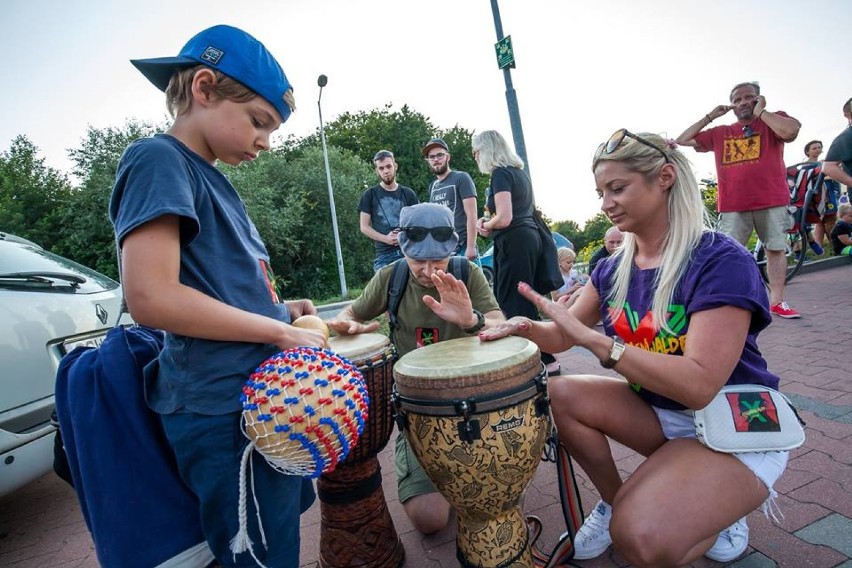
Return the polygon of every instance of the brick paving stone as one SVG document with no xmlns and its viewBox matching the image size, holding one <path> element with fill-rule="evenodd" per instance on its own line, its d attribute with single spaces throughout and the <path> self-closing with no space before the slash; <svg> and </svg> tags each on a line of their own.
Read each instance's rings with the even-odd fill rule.
<svg viewBox="0 0 852 568">
<path fill-rule="evenodd" d="M 836 482 L 824 478 L 820 478 L 805 486 L 792 491 L 789 496 L 798 501 L 818 504 L 832 511 L 840 513 L 852 518 L 852 494 L 844 490 L 842 486 Z"/>
<path fill-rule="evenodd" d="M 813 544 L 818 544 L 828 546 L 848 556 L 852 556 L 852 519 L 839 514 L 832 514 L 794 533 L 798 537 Z"/>
<path fill-rule="evenodd" d="M 832 480 L 840 484 L 847 492 L 852 493 L 852 469 L 845 465 L 834 460 L 829 456 L 819 451 L 811 451 L 804 455 L 788 462 L 788 469 L 803 470 L 813 473 Z M 785 476 L 789 472 L 785 472 Z"/>
<path fill-rule="evenodd" d="M 852 444 L 847 440 L 838 440 L 827 436 L 818 431 L 810 429 L 806 431 L 806 442 L 808 447 L 825 453 L 832 457 L 836 461 L 840 462 L 847 465 L 852 465 Z"/>
<path fill-rule="evenodd" d="M 833 549 L 823 546 L 815 545 L 803 540 L 779 527 L 768 520 L 760 513 L 752 513 L 748 519 L 750 530 L 750 544 L 756 551 L 776 561 L 778 566 L 784 568 L 831 568 L 847 559 L 845 555 Z"/>
<path fill-rule="evenodd" d="M 852 438 L 852 425 L 839 421 L 842 417 L 852 414 L 852 406 L 820 403 L 794 394 L 790 397 L 797 409 L 801 414 L 801 418 L 806 422 L 809 429 L 817 430 L 830 437 L 837 439 Z"/>
<path fill-rule="evenodd" d="M 758 552 L 755 552 L 729 565 L 732 568 L 776 568 L 776 563 L 771 559 Z"/>
</svg>

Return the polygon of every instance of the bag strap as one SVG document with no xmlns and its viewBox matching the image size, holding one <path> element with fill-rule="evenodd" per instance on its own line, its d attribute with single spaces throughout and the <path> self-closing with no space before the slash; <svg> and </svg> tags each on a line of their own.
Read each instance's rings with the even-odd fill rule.
<svg viewBox="0 0 852 568">
<path fill-rule="evenodd" d="M 390 341 L 394 342 L 394 333 L 399 326 L 398 311 L 407 286 L 410 271 L 405 258 L 395 261 L 393 271 L 389 280 L 387 306 L 389 322 Z M 448 270 L 454 277 L 467 285 L 470 265 L 467 258 L 459 256 L 451 256 Z"/>
<path fill-rule="evenodd" d="M 542 550 L 535 544 L 542 531 L 542 524 L 539 518 L 530 514 L 526 519 L 530 537 L 530 544 L 536 568 L 551 568 L 568 564 L 573 559 L 575 551 L 573 541 L 584 520 L 581 499 L 574 472 L 570 455 L 565 447 L 559 440 L 554 426 L 546 443 L 545 455 L 542 459 L 546 461 L 556 461 L 557 475 L 561 504 L 566 530 L 560 537 L 557 543 L 549 553 Z"/>
</svg>

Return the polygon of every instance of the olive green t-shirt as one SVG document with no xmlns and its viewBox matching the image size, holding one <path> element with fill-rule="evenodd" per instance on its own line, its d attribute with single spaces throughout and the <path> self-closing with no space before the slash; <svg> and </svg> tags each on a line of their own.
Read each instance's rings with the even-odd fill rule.
<svg viewBox="0 0 852 568">
<path fill-rule="evenodd" d="M 394 334 L 395 346 L 400 357 L 417 348 L 446 340 L 467 337 L 462 328 L 439 317 L 423 303 L 422 298 L 426 294 L 440 301 L 440 296 L 435 288 L 428 288 L 419 284 L 414 276 L 409 274 L 408 282 L 397 314 L 399 327 Z M 388 288 L 393 271 L 394 263 L 380 269 L 369 282 L 360 297 L 352 303 L 351 308 L 357 319 L 364 320 L 372 320 L 387 311 Z M 470 262 L 467 286 L 473 308 L 483 313 L 500 309 L 491 289 L 481 269 Z"/>
</svg>

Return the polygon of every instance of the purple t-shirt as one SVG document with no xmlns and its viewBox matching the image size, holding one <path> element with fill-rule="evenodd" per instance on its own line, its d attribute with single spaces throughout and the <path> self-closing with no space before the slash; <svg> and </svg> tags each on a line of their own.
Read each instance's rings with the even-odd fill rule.
<svg viewBox="0 0 852 568">
<path fill-rule="evenodd" d="M 739 307 L 752 313 L 748 334 L 741 356 L 726 384 L 758 384 L 778 389 L 779 378 L 770 372 L 756 342 L 757 336 L 771 321 L 767 294 L 753 258 L 739 243 L 720 233 L 706 232 L 702 237 L 674 294 L 668 313 L 668 325 L 674 331 L 673 335 L 664 329 L 654 329 L 650 312 L 657 269 L 639 269 L 634 266 L 625 306 L 617 320 L 612 320 L 610 302 L 602 302 L 602 320 L 607 336 L 618 335 L 629 345 L 660 353 L 682 355 L 686 343 L 691 314 L 728 305 Z M 593 284 L 604 299 L 609 296 L 611 288 L 610 282 L 617 263 L 612 256 L 600 261 L 597 269 L 592 275 Z M 633 387 L 646 402 L 659 408 L 682 410 L 687 407 L 633 383 Z"/>
</svg>

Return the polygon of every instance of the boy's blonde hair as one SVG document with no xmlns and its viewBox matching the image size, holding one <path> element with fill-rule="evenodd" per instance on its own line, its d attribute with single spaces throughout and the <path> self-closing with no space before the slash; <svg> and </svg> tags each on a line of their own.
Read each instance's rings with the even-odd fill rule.
<svg viewBox="0 0 852 568">
<path fill-rule="evenodd" d="M 852 204 L 848 203 L 843 203 L 845 204 L 840 204 L 838 208 L 838 217 L 841 217 L 846 215 L 850 213 L 852 213 Z"/>
<path fill-rule="evenodd" d="M 256 93 L 241 83 L 216 70 L 204 65 L 198 65 L 176 71 L 172 76 L 166 89 L 166 104 L 171 117 L 176 118 L 187 113 L 191 109 L 192 97 L 192 83 L 196 73 L 203 69 L 210 69 L 215 75 L 215 83 L 205 86 L 205 92 L 211 93 L 219 98 L 239 103 L 245 103 L 257 97 Z M 292 88 L 284 93 L 284 101 L 291 110 L 295 111 L 295 103 Z"/>
</svg>

